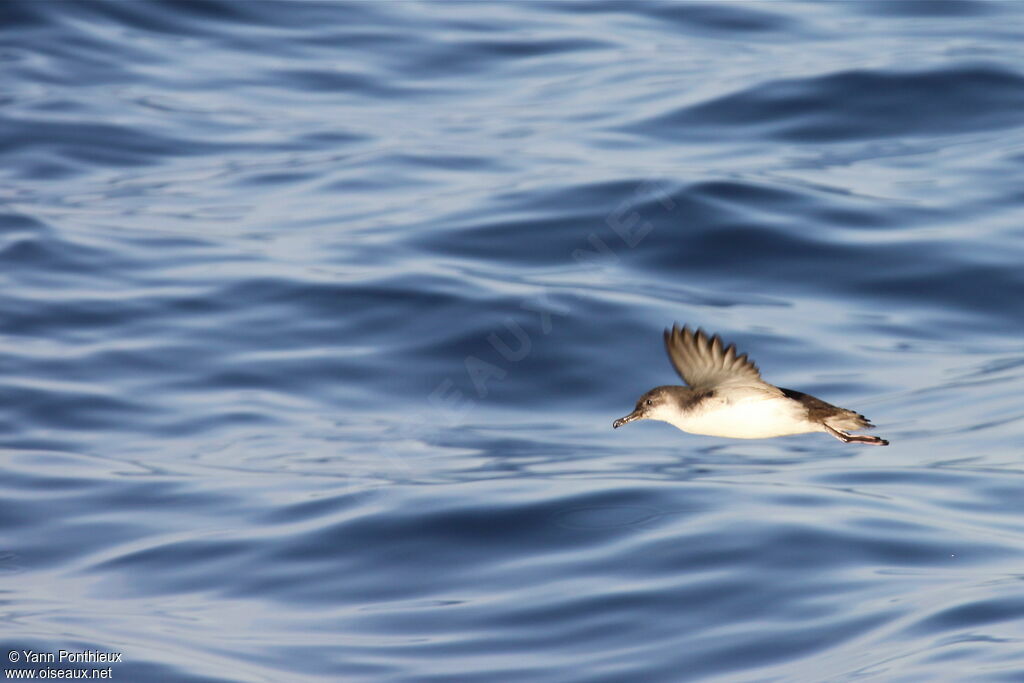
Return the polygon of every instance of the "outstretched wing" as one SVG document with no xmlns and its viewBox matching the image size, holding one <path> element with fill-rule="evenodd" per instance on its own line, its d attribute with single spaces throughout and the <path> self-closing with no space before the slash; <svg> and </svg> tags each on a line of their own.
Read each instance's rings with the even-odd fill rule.
<svg viewBox="0 0 1024 683">
<path fill-rule="evenodd" d="M 665 346 L 671 362 L 682 379 L 694 390 L 710 390 L 724 385 L 737 387 L 745 386 L 782 394 L 779 390 L 763 381 L 755 364 L 744 354 L 738 354 L 733 344 L 725 346 L 718 334 L 708 337 L 701 328 L 693 331 L 687 326 L 674 326 L 664 333 Z"/>
</svg>

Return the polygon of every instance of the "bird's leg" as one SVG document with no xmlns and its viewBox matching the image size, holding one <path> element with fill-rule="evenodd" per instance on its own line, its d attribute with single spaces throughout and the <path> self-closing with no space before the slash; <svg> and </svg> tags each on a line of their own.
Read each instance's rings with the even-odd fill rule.
<svg viewBox="0 0 1024 683">
<path fill-rule="evenodd" d="M 823 423 L 827 432 L 844 443 L 863 443 L 871 445 L 876 445 L 883 446 L 890 445 L 888 441 L 876 436 L 851 434 L 841 430 L 836 429 L 825 423 Z"/>
</svg>

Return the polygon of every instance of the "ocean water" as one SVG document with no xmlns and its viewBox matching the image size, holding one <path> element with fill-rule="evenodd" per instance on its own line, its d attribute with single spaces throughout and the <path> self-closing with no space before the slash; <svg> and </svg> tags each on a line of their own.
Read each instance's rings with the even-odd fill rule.
<svg viewBox="0 0 1024 683">
<path fill-rule="evenodd" d="M 104 669 L 117 681 L 958 681 L 1024 681 L 1024 4 L 974 2 L 154 2 L 5 0 L 0 6 L 0 626 L 5 672 Z M 848 446 L 819 433 L 752 442 L 692 436 L 651 421 L 611 430 L 645 389 L 676 380 L 661 346 L 661 330 L 675 322 L 704 326 L 749 352 L 768 380 L 868 414 L 891 447 Z M 118 653 L 118 663 L 46 662 L 61 651 Z"/>
</svg>

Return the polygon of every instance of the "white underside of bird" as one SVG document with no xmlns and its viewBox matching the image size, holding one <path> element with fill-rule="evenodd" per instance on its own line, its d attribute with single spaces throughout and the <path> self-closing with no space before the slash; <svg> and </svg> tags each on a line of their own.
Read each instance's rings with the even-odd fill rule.
<svg viewBox="0 0 1024 683">
<path fill-rule="evenodd" d="M 683 413 L 670 406 L 661 407 L 652 412 L 649 418 L 666 422 L 685 432 L 701 435 L 745 439 L 757 439 L 805 433 L 826 431 L 822 423 L 809 421 L 806 417 L 806 411 L 797 403 L 787 398 L 783 398 L 752 390 L 748 396 L 726 400 L 713 397 L 704 400 L 700 408 Z M 857 424 L 839 420 L 835 427 L 843 429 L 857 428 Z"/>
</svg>

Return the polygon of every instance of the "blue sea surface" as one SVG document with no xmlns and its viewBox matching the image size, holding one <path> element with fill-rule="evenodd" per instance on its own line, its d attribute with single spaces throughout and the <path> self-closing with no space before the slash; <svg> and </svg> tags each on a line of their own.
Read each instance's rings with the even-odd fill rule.
<svg viewBox="0 0 1024 683">
<path fill-rule="evenodd" d="M 158 2 L 5 0 L 0 6 L 0 651 L 8 678 L 20 671 L 106 670 L 112 680 L 137 682 L 488 681 L 1024 681 L 1024 4 L 960 0 L 857 2 Z M 662 349 L 661 331 L 674 322 L 703 326 L 748 351 L 769 381 L 869 415 L 889 448 L 846 445 L 821 433 L 752 441 L 689 435 L 651 420 L 611 429 L 647 388 L 678 381 Z M 59 651 L 119 654 L 119 663 L 61 663 Z"/>
</svg>

